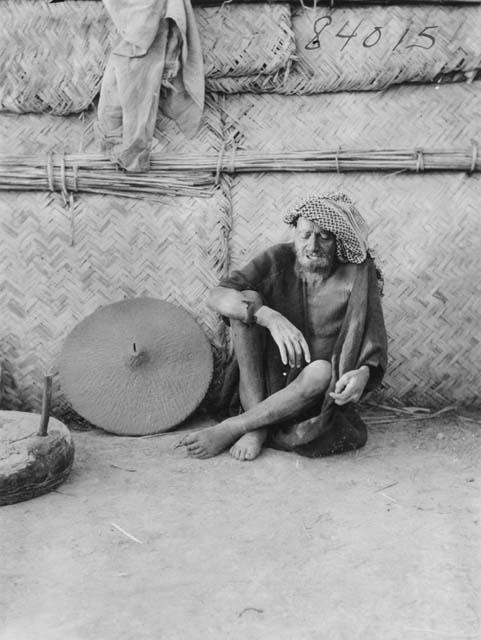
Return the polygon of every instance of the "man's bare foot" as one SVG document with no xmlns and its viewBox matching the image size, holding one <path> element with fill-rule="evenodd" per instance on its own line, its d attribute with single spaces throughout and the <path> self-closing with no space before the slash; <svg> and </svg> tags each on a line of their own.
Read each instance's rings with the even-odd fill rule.
<svg viewBox="0 0 481 640">
<path fill-rule="evenodd" d="M 260 429 L 245 434 L 231 447 L 230 452 L 231 456 L 241 461 L 252 460 L 259 456 L 262 450 L 262 447 L 267 435 L 267 429 Z"/>
<path fill-rule="evenodd" d="M 189 456 L 202 459 L 212 457 L 218 455 L 239 438 L 244 432 L 242 428 L 238 423 L 238 418 L 230 418 L 218 424 L 187 435 L 175 446 L 185 446 Z"/>
</svg>

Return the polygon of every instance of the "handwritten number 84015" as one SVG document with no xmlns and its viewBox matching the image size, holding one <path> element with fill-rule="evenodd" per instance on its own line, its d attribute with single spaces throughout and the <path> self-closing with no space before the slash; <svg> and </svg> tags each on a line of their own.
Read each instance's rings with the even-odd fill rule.
<svg viewBox="0 0 481 640">
<path fill-rule="evenodd" d="M 405 29 L 401 36 L 391 50 L 394 51 L 403 44 L 404 48 L 408 49 L 413 48 L 430 49 L 434 46 L 436 41 L 435 36 L 428 32 L 440 28 L 435 25 L 431 25 L 425 27 L 406 41 L 410 28 Z M 311 50 L 320 48 L 320 37 L 324 30 L 331 26 L 332 22 L 332 16 L 326 15 L 317 19 L 313 25 L 315 36 L 305 45 L 305 49 Z M 358 37 L 358 30 L 363 22 L 362 19 L 353 30 L 349 30 L 349 21 L 346 21 L 335 35 L 336 37 L 346 40 L 341 48 L 341 51 L 345 49 L 353 38 Z M 367 34 L 362 41 L 363 48 L 370 48 L 375 46 L 381 42 L 383 35 L 384 26 L 374 26 Z"/>
</svg>

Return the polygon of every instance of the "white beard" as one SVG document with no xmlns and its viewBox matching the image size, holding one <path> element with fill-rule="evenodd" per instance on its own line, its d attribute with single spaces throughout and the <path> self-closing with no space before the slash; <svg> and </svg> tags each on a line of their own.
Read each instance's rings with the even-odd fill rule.
<svg viewBox="0 0 481 640">
<path fill-rule="evenodd" d="M 296 272 L 301 278 L 313 283 L 317 282 L 323 282 L 331 275 L 335 268 L 335 260 L 330 261 L 327 259 L 320 261 L 312 261 L 305 259 L 301 261 L 297 255 L 296 260 L 296 267 L 295 265 Z"/>
</svg>

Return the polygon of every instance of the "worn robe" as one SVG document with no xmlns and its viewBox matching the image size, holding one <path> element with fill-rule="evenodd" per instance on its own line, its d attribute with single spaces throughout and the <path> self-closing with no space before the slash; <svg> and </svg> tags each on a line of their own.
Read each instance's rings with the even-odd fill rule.
<svg viewBox="0 0 481 640">
<path fill-rule="evenodd" d="M 361 264 L 338 265 L 338 269 L 346 270 L 346 282 L 350 282 L 342 319 L 337 323 L 330 356 L 332 371 L 331 381 L 327 392 L 320 396 L 318 405 L 296 423 L 283 424 L 270 431 L 270 442 L 272 446 L 295 451 L 308 456 L 318 456 L 357 448 L 365 443 L 367 436 L 366 426 L 360 418 L 352 403 L 339 407 L 329 395 L 342 375 L 363 365 L 369 366 L 370 377 L 365 391 L 370 391 L 380 383 L 386 369 L 387 353 L 387 341 L 375 266 L 372 258 L 368 258 Z M 303 332 L 309 345 L 310 341 L 306 290 L 296 264 L 295 248 L 293 242 L 273 246 L 250 262 L 244 269 L 236 271 L 220 282 L 220 286 L 239 290 L 252 290 L 258 292 L 265 304 L 281 313 Z M 265 360 L 266 388 L 269 396 L 292 380 L 296 372 L 287 372 L 274 341 L 269 339 L 266 346 Z M 318 331 L 322 335 L 324 327 L 319 327 Z M 338 314 L 338 305 L 332 309 Z M 330 321 L 326 315 L 326 326 Z"/>
</svg>

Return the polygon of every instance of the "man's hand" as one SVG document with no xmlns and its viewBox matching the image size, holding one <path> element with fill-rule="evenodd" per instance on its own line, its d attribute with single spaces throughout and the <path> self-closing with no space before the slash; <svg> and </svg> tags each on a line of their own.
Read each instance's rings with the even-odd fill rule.
<svg viewBox="0 0 481 640">
<path fill-rule="evenodd" d="M 278 346 L 282 361 L 284 365 L 289 364 L 290 367 L 301 367 L 303 355 L 307 364 L 311 359 L 308 345 L 302 333 L 284 316 L 278 312 L 264 305 L 258 309 L 255 315 L 257 324 L 266 328 L 270 331 L 272 337 Z"/>
<path fill-rule="evenodd" d="M 329 394 L 337 405 L 343 405 L 352 402 L 358 402 L 361 397 L 370 376 L 369 367 L 363 365 L 358 369 L 347 372 L 340 377 L 335 386 L 335 391 Z"/>
</svg>

